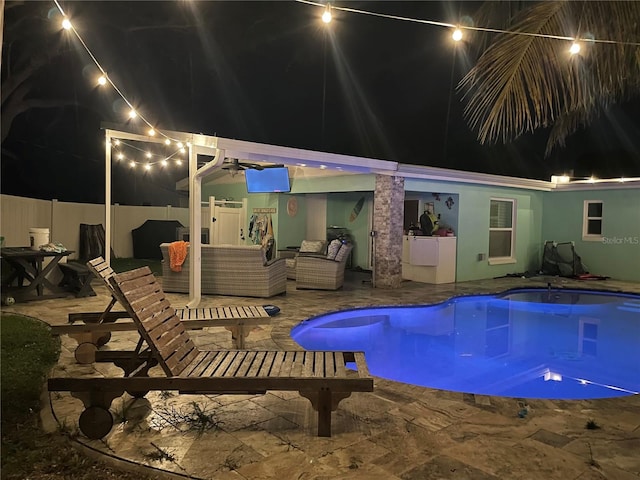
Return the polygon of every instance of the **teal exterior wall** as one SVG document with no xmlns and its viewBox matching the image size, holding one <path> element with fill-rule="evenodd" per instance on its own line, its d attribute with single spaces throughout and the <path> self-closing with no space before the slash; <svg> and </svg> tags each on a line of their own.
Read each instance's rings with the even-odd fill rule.
<svg viewBox="0 0 640 480">
<path fill-rule="evenodd" d="M 513 273 L 535 272 L 540 269 L 543 246 L 546 240 L 575 242 L 576 250 L 591 273 L 629 281 L 640 281 L 640 188 L 598 189 L 567 191 L 543 191 L 406 178 L 405 183 L 406 199 L 419 199 L 421 212 L 425 202 L 434 202 L 435 212 L 441 214 L 441 223 L 453 229 L 457 238 L 457 281 L 475 280 L 498 277 Z M 273 216 L 273 225 L 278 249 L 299 244 L 304 238 L 308 213 L 305 193 L 327 193 L 327 226 L 338 225 L 349 229 L 356 245 L 353 256 L 353 265 L 368 268 L 369 223 L 369 201 L 373 196 L 375 176 L 368 174 L 301 178 L 292 181 L 292 194 L 247 194 L 244 183 L 203 187 L 203 198 L 213 195 L 217 198 L 227 198 L 238 200 L 247 196 L 250 216 L 253 208 L 273 207 L 278 211 Z M 486 259 L 478 261 L 478 254 L 488 254 L 489 232 L 489 211 L 491 198 L 516 199 L 515 263 L 491 266 Z M 605 242 L 582 241 L 583 200 L 602 200 L 604 204 L 603 233 Z M 287 216 L 287 200 L 294 195 L 298 203 L 298 214 L 293 217 Z M 353 222 L 348 221 L 354 206 L 363 195 L 366 200 L 362 210 Z"/>
<path fill-rule="evenodd" d="M 640 189 L 634 188 L 609 190 L 597 189 L 597 184 L 588 190 L 584 190 L 560 192 L 556 191 L 546 193 L 544 199 L 544 216 L 542 224 L 543 241 L 570 242 L 575 242 L 575 249 L 590 273 L 610 277 L 614 279 L 640 282 Z M 582 241 L 583 204 L 585 200 L 598 200 L 603 202 L 603 241 Z"/>
<path fill-rule="evenodd" d="M 278 245 L 278 249 L 283 250 L 288 246 L 300 246 L 301 242 L 305 239 L 307 216 L 307 204 L 305 195 L 289 195 L 281 194 L 279 200 L 278 212 L 279 224 L 278 235 L 277 239 Z M 297 202 L 297 212 L 295 216 L 289 216 L 287 212 L 287 203 L 290 198 L 295 198 Z"/>
</svg>

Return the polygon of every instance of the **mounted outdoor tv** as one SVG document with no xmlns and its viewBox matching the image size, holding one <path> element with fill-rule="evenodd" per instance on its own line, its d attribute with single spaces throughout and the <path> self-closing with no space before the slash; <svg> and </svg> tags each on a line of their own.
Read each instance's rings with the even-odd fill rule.
<svg viewBox="0 0 640 480">
<path fill-rule="evenodd" d="M 290 184 L 288 171 L 288 167 L 276 167 L 272 168 L 264 168 L 263 170 L 251 169 L 244 170 L 246 185 L 248 193 L 263 193 L 286 192 L 290 192 Z"/>
</svg>

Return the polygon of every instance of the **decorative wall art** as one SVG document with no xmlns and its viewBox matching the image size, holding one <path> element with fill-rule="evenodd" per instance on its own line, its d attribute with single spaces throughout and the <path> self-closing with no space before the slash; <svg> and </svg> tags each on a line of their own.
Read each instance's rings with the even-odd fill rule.
<svg viewBox="0 0 640 480">
<path fill-rule="evenodd" d="M 288 199 L 287 204 L 287 214 L 291 217 L 295 217 L 298 211 L 298 207 L 297 198 L 292 196 Z"/>
<path fill-rule="evenodd" d="M 349 218 L 349 222 L 352 223 L 355 221 L 362 209 L 365 201 L 365 197 L 361 197 L 355 205 L 351 213 Z"/>
</svg>

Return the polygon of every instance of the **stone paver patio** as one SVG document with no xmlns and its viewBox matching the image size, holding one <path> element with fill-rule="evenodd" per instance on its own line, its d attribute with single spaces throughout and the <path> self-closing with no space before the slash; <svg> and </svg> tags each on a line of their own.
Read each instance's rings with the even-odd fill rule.
<svg viewBox="0 0 640 480">
<path fill-rule="evenodd" d="M 517 415 L 523 400 L 435 390 L 376 378 L 374 393 L 356 393 L 342 402 L 333 417 L 333 437 L 316 438 L 316 414 L 307 400 L 292 392 L 270 392 L 264 395 L 179 395 L 169 392 L 150 392 L 145 399 L 134 399 L 126 394 L 111 405 L 114 416 L 119 423 L 103 441 L 91 441 L 79 435 L 76 442 L 89 453 L 117 462 L 121 467 L 144 469 L 147 475 L 202 479 L 417 479 L 558 479 L 563 480 L 640 479 L 640 395 L 610 399 L 574 401 L 528 400 L 529 414 L 522 418 Z M 340 292 L 296 291 L 294 281 L 289 280 L 287 295 L 264 299 L 206 296 L 201 306 L 240 304 L 276 304 L 282 310 L 270 326 L 257 329 L 247 338 L 248 349 L 299 348 L 289 336 L 290 329 L 300 321 L 325 312 L 358 306 L 435 303 L 455 295 L 496 292 L 516 287 L 545 287 L 549 281 L 555 286 L 602 289 L 640 293 L 640 284 L 612 281 L 582 282 L 550 277 L 506 278 L 445 285 L 427 285 L 405 281 L 398 290 L 372 289 L 367 274 L 348 272 L 348 282 Z M 96 286 L 97 297 L 47 300 L 3 307 L 3 312 L 21 313 L 53 324 L 65 324 L 69 312 L 101 311 L 110 301 L 105 286 Z M 107 364 L 78 365 L 72 357 L 76 342 L 63 335 L 61 356 L 54 375 L 121 375 L 121 370 Z M 203 432 L 179 431 L 166 425 L 168 420 L 194 410 L 193 403 L 213 414 L 219 428 Z M 48 398 L 55 419 L 67 428 L 75 429 L 83 403 L 66 393 L 52 393 Z M 198 347 L 226 349 L 231 347 L 230 333 L 218 328 L 191 332 Z M 133 348 L 137 337 L 130 332 L 115 333 L 106 348 L 118 349 Z M 187 296 L 170 294 L 174 306 L 184 306 Z M 584 427 L 591 418 L 602 428 L 590 430 Z"/>
</svg>

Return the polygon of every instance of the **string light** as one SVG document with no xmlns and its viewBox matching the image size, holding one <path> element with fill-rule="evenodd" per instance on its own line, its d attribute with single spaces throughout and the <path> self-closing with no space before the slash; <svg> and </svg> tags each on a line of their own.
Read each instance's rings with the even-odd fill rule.
<svg viewBox="0 0 640 480">
<path fill-rule="evenodd" d="M 172 159 L 176 166 L 182 166 L 183 162 L 177 155 L 181 153 L 179 149 L 167 156 L 163 155 L 155 154 L 149 151 L 143 149 L 131 143 L 115 139 L 112 142 L 112 148 L 129 148 L 141 153 L 143 153 L 146 159 L 145 161 L 137 161 L 132 158 L 126 158 L 122 150 L 115 153 L 115 158 L 120 161 L 127 159 L 129 166 L 133 168 L 137 167 L 139 165 L 149 172 L 155 165 L 159 165 L 164 168 L 170 165 L 169 161 Z M 160 160 L 153 160 L 154 157 Z"/>
<path fill-rule="evenodd" d="M 322 18 L 322 20 L 325 24 L 329 24 L 332 20 L 331 5 L 327 4 L 321 18 Z"/>
<path fill-rule="evenodd" d="M 72 31 L 94 63 L 100 71 L 102 75 L 98 81 L 99 85 L 106 85 L 108 82 L 116 92 L 123 100 L 130 109 L 128 114 L 130 119 L 139 118 L 150 128 L 155 130 L 152 124 L 144 117 L 140 113 L 136 111 L 132 104 L 113 81 L 107 76 L 106 72 L 89 48 L 77 30 L 73 26 L 60 4 L 58 0 L 52 0 L 63 17 L 62 26 L 65 30 Z M 169 145 L 172 139 L 164 133 L 158 130 L 158 133 L 168 141 L 167 145 Z"/>
<path fill-rule="evenodd" d="M 581 47 L 579 43 L 575 42 L 573 42 L 569 50 L 569 52 L 571 55 L 575 55 L 579 53 L 581 49 Z"/>
<path fill-rule="evenodd" d="M 358 14 L 369 15 L 378 17 L 443 27 L 453 29 L 452 38 L 457 42 L 462 39 L 464 30 L 487 32 L 555 39 L 572 42 L 569 52 L 574 55 L 580 52 L 580 42 L 583 42 L 640 46 L 640 42 L 631 42 L 601 39 L 595 39 L 588 33 L 586 38 L 577 38 L 565 36 L 544 34 L 520 31 L 513 31 L 464 25 L 458 26 L 450 23 L 385 14 L 346 7 L 331 6 L 328 2 L 326 5 L 309 0 L 296 0 L 297 2 L 323 8 L 322 21 L 327 24 L 332 21 L 332 8 L 340 11 Z M 155 129 L 151 123 L 135 109 L 133 105 L 111 79 L 88 47 L 63 10 L 58 0 L 52 0 L 63 17 L 62 28 L 73 33 L 76 37 L 99 70 L 101 74 L 98 80 L 98 84 L 103 86 L 109 83 L 130 109 L 128 115 L 130 119 L 140 118 L 149 128 L 148 132 L 149 136 L 153 136 L 157 133 L 165 138 L 164 143 L 169 146 L 173 142 L 177 143 L 179 149 L 184 153 L 184 148 L 182 143 L 170 137 L 163 132 Z M 117 139 L 114 144 L 119 145 Z"/>
<path fill-rule="evenodd" d="M 604 39 L 584 38 L 576 38 L 568 36 L 545 34 L 522 31 L 514 31 L 501 29 L 463 25 L 458 26 L 451 23 L 386 14 L 347 7 L 337 6 L 333 5 L 331 9 L 345 12 L 366 15 L 390 19 L 443 27 L 453 29 L 459 28 L 460 30 L 479 31 L 493 33 L 497 33 L 553 39 L 571 42 L 586 42 L 635 46 L 640 46 L 640 42 L 634 42 Z M 310 0 L 294 0 L 297 2 L 317 7 L 326 8 L 324 4 Z"/>
</svg>

